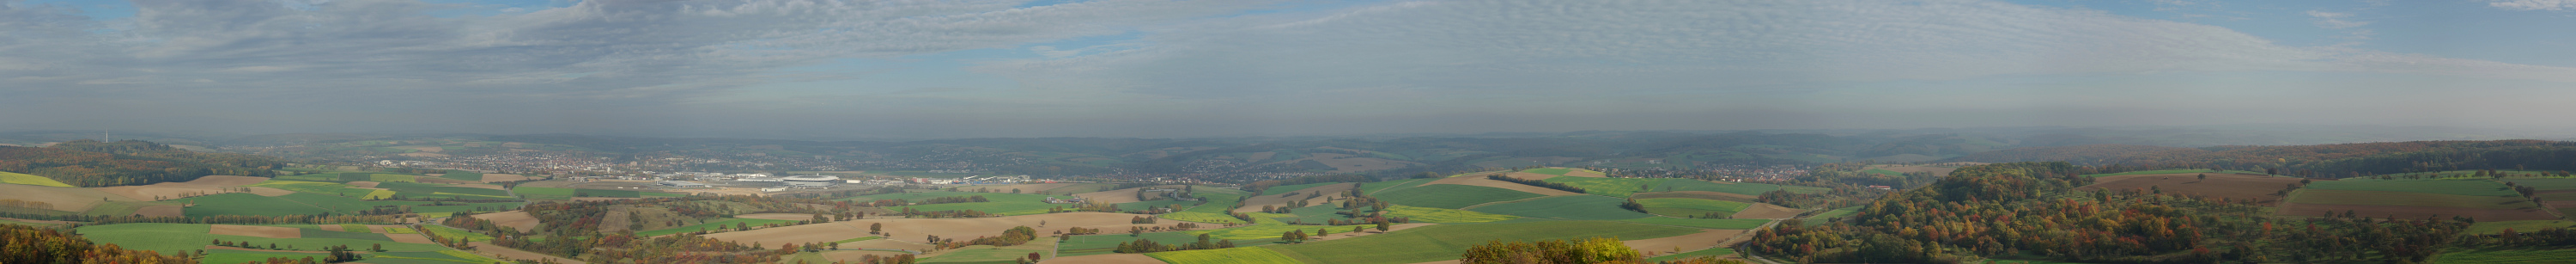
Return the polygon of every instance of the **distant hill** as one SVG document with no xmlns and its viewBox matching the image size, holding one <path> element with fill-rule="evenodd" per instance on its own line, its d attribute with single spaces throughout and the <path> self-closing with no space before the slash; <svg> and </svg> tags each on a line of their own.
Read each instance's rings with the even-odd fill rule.
<svg viewBox="0 0 2576 264">
<path fill-rule="evenodd" d="M 229 175 L 263 177 L 275 176 L 271 169 L 283 167 L 286 163 L 265 157 L 245 154 L 192 152 L 162 144 L 136 140 L 112 142 L 100 142 L 92 140 L 75 140 L 44 147 L 14 147 L 0 146 L 0 171 L 16 172 L 41 176 L 74 186 L 87 187 L 116 186 L 188 181 L 210 175 Z"/>
<path fill-rule="evenodd" d="M 2277 174 L 2329 178 L 2342 178 L 2368 175 L 2457 170 L 2493 169 L 2510 170 L 2576 170 L 2576 163 L 2566 163 L 2568 157 L 2576 157 L 2576 142 L 2533 140 L 2497 140 L 2493 141 L 2418 141 L 2282 146 L 2221 146 L 2197 148 L 2184 148 L 2126 145 L 2092 145 L 2022 148 L 1967 155 L 1945 161 L 1971 162 L 2067 161 L 2081 166 L 2120 165 L 2165 168 L 2218 168 L 2273 172 Z"/>
</svg>

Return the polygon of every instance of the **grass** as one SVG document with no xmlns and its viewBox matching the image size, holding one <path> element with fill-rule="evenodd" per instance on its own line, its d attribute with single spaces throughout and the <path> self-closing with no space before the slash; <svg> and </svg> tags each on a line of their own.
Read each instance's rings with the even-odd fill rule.
<svg viewBox="0 0 2576 264">
<path fill-rule="evenodd" d="M 1718 248 L 1712 248 L 1695 251 L 1653 257 L 1645 259 L 1650 263 L 1655 262 L 1674 261 L 1700 257 L 1721 257 L 1730 256 L 1736 254 L 1733 249 L 1720 247 Z"/>
<path fill-rule="evenodd" d="M 1479 204 L 1501 201 L 1509 201 L 1539 197 L 1543 195 L 1491 187 L 1448 184 L 1438 184 L 1405 189 L 1374 195 L 1376 197 L 1389 203 L 1411 206 L 1453 209 L 1458 209 Z"/>
<path fill-rule="evenodd" d="M 440 178 L 444 178 L 468 181 L 476 181 L 478 182 L 483 180 L 483 174 L 474 172 L 458 170 L 450 170 L 440 176 Z"/>
<path fill-rule="evenodd" d="M 1154 233 L 1146 233 L 1132 236 L 1124 233 L 1116 234 L 1086 235 L 1074 236 L 1059 244 L 1058 257 L 1108 254 L 1112 254 L 1118 244 L 1143 239 L 1167 245 L 1191 244 L 1196 242 L 1196 235 L 1188 232 L 1158 232 Z M 1249 239 L 1245 240 L 1233 240 L 1237 245 L 1248 246 L 1270 241 L 1275 239 Z"/>
<path fill-rule="evenodd" d="M 494 263 L 499 261 L 467 252 L 455 250 L 444 250 L 432 252 L 388 252 L 376 253 L 369 259 L 362 260 L 361 262 L 374 263 L 386 262 L 385 259 L 423 260 L 453 262 L 474 263 Z"/>
<path fill-rule="evenodd" d="M 290 246 L 298 250 L 320 250 L 327 246 L 346 245 L 356 248 L 363 248 L 381 243 L 388 251 L 436 251 L 449 249 L 439 245 L 404 243 L 376 240 L 333 238 L 269 238 L 245 236 L 207 234 L 211 225 L 202 224 L 133 223 L 129 224 L 95 225 L 78 228 L 81 234 L 97 243 L 114 243 L 129 249 L 169 252 L 201 249 L 213 240 L 241 241 L 262 245 L 274 243 L 282 247 Z"/>
<path fill-rule="evenodd" d="M 373 174 L 368 178 L 372 181 L 384 183 L 416 183 L 419 176 L 413 175 L 391 174 Z"/>
<path fill-rule="evenodd" d="M 1267 248 L 1257 247 L 1238 247 L 1234 248 L 1146 253 L 1146 255 L 1172 264 L 1297 264 L 1302 262 Z"/>
<path fill-rule="evenodd" d="M 218 215 L 253 215 L 264 216 L 309 215 L 329 213 L 333 211 L 277 197 L 271 197 L 245 193 L 227 193 L 179 199 L 174 201 L 195 203 L 195 206 L 184 209 L 183 214 L 189 217 L 198 217 Z"/>
<path fill-rule="evenodd" d="M 343 231 L 341 232 L 370 233 L 368 228 L 364 225 L 352 224 L 341 224 Z"/>
<path fill-rule="evenodd" d="M 2098 177 L 2128 175 L 2163 174 L 2200 173 L 2215 173 L 2219 174 L 2232 173 L 2260 175 L 2264 175 L 2264 173 L 2247 171 L 2228 171 L 2201 169 L 2177 169 L 2173 170 L 2160 170 L 2136 171 L 2117 173 L 2095 174 L 2081 175 L 2087 177 Z"/>
<path fill-rule="evenodd" d="M 1157 201 L 1147 201 L 1115 204 L 1113 205 L 1121 210 L 1143 210 L 1151 208 L 1155 208 L 1164 207 L 1177 204 L 1182 206 L 1182 208 L 1187 208 L 1199 202 L 1196 201 L 1155 200 Z"/>
<path fill-rule="evenodd" d="M 1521 218 L 1516 216 L 1494 214 L 1463 210 L 1438 208 L 1418 207 L 1399 205 L 1392 205 L 1387 211 L 1386 216 L 1393 217 L 1407 217 L 1413 222 L 1444 223 L 1474 223 L 1510 220 Z"/>
<path fill-rule="evenodd" d="M 353 188 L 345 184 L 326 182 L 296 181 L 284 180 L 272 180 L 250 185 L 249 186 L 267 187 L 291 191 L 334 196 L 353 197 L 363 199 L 382 198 L 389 197 L 396 192 L 385 190 L 378 190 Z"/>
<path fill-rule="evenodd" d="M 738 224 L 747 224 L 756 228 L 768 224 L 782 223 L 791 224 L 797 221 L 762 219 L 728 218 L 719 218 L 712 221 L 708 221 L 700 224 L 671 228 L 636 232 L 636 236 L 657 236 L 705 230 L 711 231 L 718 230 L 725 230 L 734 227 Z"/>
<path fill-rule="evenodd" d="M 1523 173 L 1528 173 L 1552 175 L 1557 175 L 1562 176 L 1572 171 L 1571 169 L 1563 168 L 1537 168 L 1535 169 L 1531 169 L 1519 171 Z"/>
<path fill-rule="evenodd" d="M 2517 197 L 2476 196 L 2407 192 L 2383 191 L 2325 190 L 2300 190 L 2287 200 L 2294 203 L 2315 204 L 2409 206 L 2489 209 L 2515 209 L 2537 206 Z"/>
<path fill-rule="evenodd" d="M 1726 229 L 1747 230 L 1757 228 L 1771 220 L 1765 219 L 1701 219 L 1683 218 L 1654 217 L 1624 220 L 1620 220 L 1628 222 L 1680 226 L 1715 229 Z"/>
<path fill-rule="evenodd" d="M 836 241 L 832 243 L 848 243 L 852 242 L 872 240 L 878 239 L 882 239 L 885 237 L 877 236 L 870 236 L 866 237 L 863 237 L 847 239 Z"/>
<path fill-rule="evenodd" d="M 422 225 L 424 231 L 441 237 L 456 238 L 463 238 L 469 242 L 478 241 L 490 241 L 493 237 L 469 231 L 436 225 Z"/>
<path fill-rule="evenodd" d="M 1328 220 L 1351 220 L 1352 218 L 1335 213 L 1341 211 L 1336 205 L 1330 204 L 1316 205 L 1306 207 L 1291 209 L 1288 217 L 1272 218 L 1283 222 L 1312 224 L 1313 223 L 1328 223 Z"/>
<path fill-rule="evenodd" d="M 1261 195 L 1278 195 L 1297 191 L 1320 186 L 1336 184 L 1343 184 L 1340 182 L 1328 182 L 1324 183 L 1316 183 L 1293 185 L 1274 186 L 1265 189 Z"/>
<path fill-rule="evenodd" d="M 300 229 L 302 238 L 322 238 L 345 239 L 385 241 L 392 241 L 390 238 L 382 234 L 355 232 L 349 232 L 331 231 L 316 229 Z"/>
<path fill-rule="evenodd" d="M 318 260 L 325 258 L 329 254 L 318 253 L 271 252 L 220 249 L 205 250 L 207 254 L 204 258 L 199 260 L 200 263 L 267 263 L 267 259 L 274 258 L 303 259 L 308 257 Z"/>
<path fill-rule="evenodd" d="M 1651 198 L 1649 199 L 1638 199 L 1639 203 L 1645 205 L 1647 210 L 1656 214 L 1672 216 L 1694 217 L 1714 213 L 1721 215 L 1731 215 L 1744 209 L 1750 205 L 1741 202 L 1687 198 Z"/>
<path fill-rule="evenodd" d="M 2436 258 L 2434 263 L 2468 263 L 2475 264 L 2498 263 L 2564 263 L 2571 259 L 2576 259 L 2576 248 L 2479 248 L 2475 249 L 2461 249 L 2447 250 Z"/>
<path fill-rule="evenodd" d="M 1639 192 L 1691 191 L 1707 191 L 1751 195 L 1759 195 L 1766 192 L 1785 189 L 1783 186 L 1758 183 L 1719 183 L 1699 180 L 1671 178 L 1601 178 L 1579 177 L 1555 177 L 1544 180 L 1553 183 L 1562 183 L 1584 189 L 1590 194 L 1618 197 L 1626 197 Z M 1814 190 L 1795 189 L 1792 191 L 1819 191 L 1823 188 L 1814 188 Z"/>
<path fill-rule="evenodd" d="M 1617 205 L 1624 203 L 1624 199 L 1600 196 L 1585 195 L 1552 197 L 1526 201 L 1481 206 L 1467 209 L 1471 211 L 1536 218 L 1549 218 L 1571 220 L 1611 220 L 1632 219 L 1650 217 L 1654 215 L 1621 209 Z"/>
<path fill-rule="evenodd" d="M 2487 180 L 2382 180 L 2378 181 L 2319 181 L 2307 185 L 2304 189 L 2362 191 L 2408 192 L 2474 196 L 2520 196 L 2501 183 Z"/>
<path fill-rule="evenodd" d="M 1181 212 L 1189 212 L 1208 213 L 1220 215 L 1226 215 L 1228 209 L 1234 206 L 1238 203 L 1238 199 L 1244 195 L 1238 194 L 1214 193 L 1199 193 L 1195 195 L 1204 200 L 1209 202 L 1207 203 L 1185 209 Z"/>
<path fill-rule="evenodd" d="M 1889 170 L 1881 169 L 1870 169 L 1861 172 L 1867 173 L 1878 174 L 1889 176 L 1903 176 L 1902 172 L 1898 172 Z"/>
<path fill-rule="evenodd" d="M 516 200 L 515 196 L 510 198 L 508 191 L 478 188 L 454 187 L 446 185 L 396 182 L 384 182 L 376 187 L 395 191 L 399 195 L 408 198 L 453 198 L 483 200 Z"/>
<path fill-rule="evenodd" d="M 2576 189 L 2576 178 L 2540 178 L 2536 179 L 2528 178 L 2519 179 L 2509 178 L 2503 181 L 2513 182 L 2518 185 L 2529 186 L 2539 190 L 2563 190 Z"/>
<path fill-rule="evenodd" d="M 386 234 L 412 234 L 417 233 L 417 231 L 406 227 L 387 227 L 386 230 Z"/>
<path fill-rule="evenodd" d="M 1416 187 L 1428 182 L 1438 180 L 1437 178 L 1426 178 L 1424 179 L 1414 179 L 1376 182 L 1361 184 L 1360 188 L 1365 193 L 1373 195 L 1390 190 L 1397 190 Z"/>
<path fill-rule="evenodd" d="M 919 263 L 1012 263 L 1016 260 L 1024 258 L 1031 253 L 1042 252 L 1038 250 L 1002 248 L 990 248 L 990 246 L 971 246 L 966 248 L 949 249 L 950 252 L 936 257 L 920 259 Z"/>
<path fill-rule="evenodd" d="M 1284 254 L 1317 263 L 1413 263 L 1456 259 L 1470 246 L 1496 240 L 1521 241 L 1599 237 L 1611 237 L 1623 240 L 1647 239 L 1697 233 L 1698 229 L 1609 221 L 1541 221 L 1539 222 L 1433 225 L 1373 235 L 1288 245 L 1268 246 Z"/>
<path fill-rule="evenodd" d="M 1229 215 L 1213 213 L 1184 211 L 1180 212 L 1169 213 L 1161 215 L 1162 218 L 1192 222 L 1211 223 L 1244 223 L 1241 219 L 1235 218 Z"/>
<path fill-rule="evenodd" d="M 2497 234 L 2506 229 L 2512 229 L 2518 232 L 2527 232 L 2549 228 L 2558 228 L 2576 226 L 2576 222 L 2560 220 L 2521 220 L 2519 221 L 2482 221 L 2472 225 L 2468 231 L 2469 234 Z"/>
<path fill-rule="evenodd" d="M 29 185 L 59 187 L 75 187 L 52 179 L 36 175 L 8 172 L 0 172 L 0 183 Z"/>
<path fill-rule="evenodd" d="M 540 187 L 520 187 L 513 190 L 523 197 L 529 199 L 565 200 L 575 197 L 603 197 L 634 198 L 651 196 L 656 197 L 678 197 L 686 195 L 667 193 L 626 190 L 580 189 Z"/>
<path fill-rule="evenodd" d="M 1855 207 L 1840 208 L 1816 214 L 1808 217 L 1814 219 L 1826 219 L 1851 215 L 1857 213 L 1858 206 L 1854 206 Z"/>
<path fill-rule="evenodd" d="M 1020 215 L 1043 214 L 1052 208 L 1073 206 L 1066 204 L 1045 204 L 1044 199 L 1050 197 L 1069 199 L 1074 197 L 1058 195 L 958 192 L 935 191 L 929 192 L 874 195 L 841 199 L 844 200 L 870 201 L 884 199 L 899 199 L 917 202 L 935 197 L 984 196 L 989 202 L 954 203 L 938 204 L 912 205 L 907 207 L 920 211 L 972 210 L 1007 215 Z M 886 208 L 900 211 L 900 208 Z"/>
</svg>

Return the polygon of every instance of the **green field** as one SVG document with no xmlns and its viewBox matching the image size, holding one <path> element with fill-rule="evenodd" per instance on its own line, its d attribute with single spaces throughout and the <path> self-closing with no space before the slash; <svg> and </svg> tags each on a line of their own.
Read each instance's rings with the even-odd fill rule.
<svg viewBox="0 0 2576 264">
<path fill-rule="evenodd" d="M 1625 202 L 1624 199 L 1600 196 L 1583 195 L 1553 197 L 1510 203 L 1487 205 L 1467 209 L 1471 211 L 1536 218 L 1548 218 L 1572 220 L 1609 220 L 1632 219 L 1650 217 L 1654 215 L 1621 209 L 1618 205 Z"/>
<path fill-rule="evenodd" d="M 392 241 L 390 238 L 382 234 L 355 232 L 330 231 L 317 229 L 300 229 L 302 238 L 322 238 L 345 239 L 385 241 Z M 362 228 L 358 230 L 366 230 Z"/>
<path fill-rule="evenodd" d="M 1287 185 L 1270 187 L 1265 189 L 1261 195 L 1278 195 L 1320 186 L 1338 184 L 1343 184 L 1339 182 L 1328 182 L 1324 183 L 1317 183 L 1293 185 Z"/>
<path fill-rule="evenodd" d="M 1717 229 L 1730 229 L 1747 230 L 1757 228 L 1771 220 L 1765 219 L 1700 219 L 1657 217 L 1621 220 L 1627 222 L 1667 225 Z"/>
<path fill-rule="evenodd" d="M 2537 248 L 2517 249 L 2480 248 L 2476 249 L 2458 249 L 2448 250 L 2439 256 L 2431 263 L 2468 263 L 2472 264 L 2507 263 L 2565 263 L 2572 259 L 2576 259 L 2576 248 Z"/>
<path fill-rule="evenodd" d="M 1021 249 L 998 248 L 980 245 L 954 249 L 947 249 L 948 253 L 932 258 L 919 259 L 919 263 L 1015 263 L 1014 261 L 1025 257 L 1029 254 L 1043 252 L 1039 250 Z"/>
<path fill-rule="evenodd" d="M 452 187 L 447 185 L 394 182 L 384 182 L 375 187 L 391 190 L 406 198 L 450 198 L 484 200 L 516 200 L 515 196 L 510 198 L 508 191 L 478 188 Z"/>
<path fill-rule="evenodd" d="M 336 196 L 350 197 L 362 199 L 370 199 L 391 197 L 396 192 L 388 190 L 358 189 L 341 183 L 321 182 L 276 180 L 272 180 L 247 186 L 267 187 L 297 192 Z"/>
<path fill-rule="evenodd" d="M 1902 172 L 1899 172 L 1881 169 L 1870 169 L 1861 172 L 1868 173 L 1884 175 L 1889 176 L 1903 176 Z"/>
<path fill-rule="evenodd" d="M 1175 220 L 1206 223 L 1243 223 L 1243 221 L 1229 215 L 1213 213 L 1183 211 L 1179 212 L 1163 214 L 1159 217 Z"/>
<path fill-rule="evenodd" d="M 967 210 L 972 210 L 1007 215 L 1019 215 L 1042 214 L 1053 208 L 1064 207 L 1069 208 L 1073 205 L 1044 203 L 1044 199 L 1050 197 L 1069 199 L 1074 197 L 1059 195 L 960 192 L 934 191 L 929 192 L 887 194 L 863 196 L 841 199 L 842 200 L 871 201 L 885 199 L 899 199 L 918 202 L 938 197 L 973 196 L 985 196 L 989 202 L 981 202 L 934 204 L 903 206 L 922 211 Z M 900 211 L 901 207 L 887 209 Z"/>
<path fill-rule="evenodd" d="M 1374 195 L 1382 193 L 1391 190 L 1397 190 L 1416 187 L 1429 182 L 1439 180 L 1435 178 L 1427 178 L 1425 179 L 1414 179 L 1363 183 L 1360 188 L 1367 194 Z"/>
<path fill-rule="evenodd" d="M 768 224 L 779 223 L 793 224 L 797 221 L 761 219 L 726 218 L 717 218 L 700 224 L 664 229 L 635 232 L 639 236 L 658 236 L 688 232 L 726 230 L 738 224 L 746 223 L 755 228 Z"/>
<path fill-rule="evenodd" d="M 2470 234 L 2497 234 L 2508 228 L 2522 232 L 2526 232 L 2549 228 L 2560 228 L 2576 226 L 2576 222 L 2560 220 L 2523 220 L 2519 221 L 2483 221 L 2473 224 L 2467 232 Z"/>
<path fill-rule="evenodd" d="M 1766 192 L 1785 189 L 1783 186 L 1757 183 L 1721 183 L 1689 179 L 1667 178 L 1601 178 L 1579 177 L 1555 177 L 1544 180 L 1553 183 L 1561 183 L 1585 189 L 1589 194 L 1593 194 L 1617 197 L 1626 197 L 1639 192 L 1696 191 L 1706 191 L 1753 195 L 1759 195 Z M 1820 191 L 1824 188 L 1804 187 L 1786 187 L 1798 192 Z"/>
<path fill-rule="evenodd" d="M 1238 203 L 1237 199 L 1244 196 L 1240 194 L 1213 193 L 1200 193 L 1194 194 L 1203 200 L 1208 201 L 1208 203 L 1184 209 L 1182 212 L 1192 212 L 1209 213 L 1221 215 L 1225 215 L 1229 209 Z"/>
<path fill-rule="evenodd" d="M 1711 257 L 1723 257 L 1735 255 L 1735 250 L 1728 248 L 1710 248 L 1706 249 L 1654 257 L 1645 259 L 1649 262 L 1656 262 L 1673 261 L 1700 257 L 1704 256 Z"/>
<path fill-rule="evenodd" d="M 346 232 L 366 233 L 370 233 L 368 228 L 364 225 L 356 224 L 341 224 L 342 229 Z"/>
<path fill-rule="evenodd" d="M 7 172 L 0 172 L 0 183 L 17 184 L 42 186 L 63 187 L 75 187 L 52 179 L 36 175 Z"/>
<path fill-rule="evenodd" d="M 1337 214 L 1341 210 L 1334 205 L 1315 205 L 1311 206 L 1292 209 L 1287 217 L 1271 218 L 1274 220 L 1289 223 L 1311 224 L 1328 223 L 1328 220 L 1352 220 L 1352 218 Z"/>
<path fill-rule="evenodd" d="M 1492 202 L 1509 201 L 1540 197 L 1544 195 L 1492 187 L 1446 184 L 1435 184 L 1418 187 L 1403 189 L 1375 195 L 1374 196 L 1389 203 L 1411 206 L 1456 209 Z"/>
<path fill-rule="evenodd" d="M 172 201 L 195 203 L 195 206 L 184 209 L 184 215 L 191 217 L 199 217 L 217 215 L 247 215 L 270 216 L 297 215 L 312 215 L 330 213 L 334 211 L 296 202 L 279 197 L 270 197 L 247 193 L 227 193 L 179 199 Z"/>
<path fill-rule="evenodd" d="M 1146 255 L 1172 264 L 1293 264 L 1304 263 L 1267 248 L 1257 247 L 1237 247 L 1221 249 L 1176 251 L 1148 253 Z"/>
<path fill-rule="evenodd" d="M 444 178 L 467 181 L 474 181 L 479 182 L 483 180 L 483 174 L 474 172 L 458 170 L 450 170 L 438 177 Z"/>
<path fill-rule="evenodd" d="M 261 237 L 207 234 L 211 225 L 201 224 L 135 223 L 88 226 L 78 228 L 81 234 L 96 242 L 118 244 L 129 249 L 169 252 L 202 249 L 213 240 L 244 241 L 262 245 L 272 243 L 301 250 L 318 250 L 328 246 L 349 245 L 355 248 L 362 248 L 381 243 L 388 251 L 436 251 L 448 249 L 439 245 L 403 243 L 380 240 L 336 238 L 265 238 Z"/>
<path fill-rule="evenodd" d="M 1520 171 L 1518 172 L 1527 173 L 1554 175 L 1564 175 L 1572 171 L 1572 169 L 1564 168 L 1538 168 L 1534 169 L 1530 169 Z"/>
<path fill-rule="evenodd" d="M 1611 237 L 1623 240 L 1647 239 L 1697 233 L 1698 229 L 1609 221 L 1539 221 L 1541 222 L 1433 225 L 1380 234 L 1299 244 L 1267 246 L 1284 254 L 1314 263 L 1413 263 L 1456 259 L 1470 246 L 1496 240 L 1515 241 Z"/>
<path fill-rule="evenodd" d="M 2537 206 L 2517 197 L 2477 196 L 2455 195 L 2409 192 L 2382 191 L 2326 190 L 2311 190 L 2298 190 L 2287 201 L 2295 203 L 2314 204 L 2411 206 L 2489 209 L 2513 209 Z"/>
<path fill-rule="evenodd" d="M 1185 209 L 1190 207 L 1198 203 L 1198 201 L 1185 201 L 1163 200 L 1158 200 L 1154 201 L 1147 201 L 1116 204 L 1112 205 L 1121 210 L 1145 210 L 1151 208 L 1158 208 L 1176 204 L 1181 206 Z"/>
<path fill-rule="evenodd" d="M 1680 217 L 1696 217 L 1713 213 L 1723 216 L 1732 215 L 1736 212 L 1741 211 L 1749 205 L 1741 202 L 1687 198 L 1652 198 L 1648 199 L 1638 199 L 1639 203 L 1645 205 L 1647 211 L 1660 215 Z"/>
<path fill-rule="evenodd" d="M 1394 217 L 1409 217 L 1411 222 L 1440 223 L 1472 223 L 1500 221 L 1518 219 L 1519 217 L 1507 215 L 1493 214 L 1464 210 L 1393 205 L 1389 207 L 1385 216 Z"/>
<path fill-rule="evenodd" d="M 1854 207 L 1840 208 L 1816 214 L 1808 217 L 1814 219 L 1826 219 L 1851 215 L 1856 214 L 1859 207 L 1855 205 Z"/>
<path fill-rule="evenodd" d="M 442 261 L 446 263 L 462 262 L 467 263 L 494 263 L 500 261 L 463 251 L 453 250 L 445 250 L 433 252 L 387 252 L 377 253 L 369 259 L 364 260 L 360 262 L 377 263 L 392 263 L 387 260 L 415 260 Z"/>
<path fill-rule="evenodd" d="M 2510 196 L 2519 197 L 2518 193 L 2511 191 L 2502 183 L 2481 179 L 2477 180 L 2384 180 L 2362 181 L 2319 181 L 2306 185 L 2304 189 L 2362 191 L 2410 192 L 2472 196 Z"/>
<path fill-rule="evenodd" d="M 2532 187 L 2538 190 L 2567 190 L 2576 189 L 2576 178 L 2523 178 L 2519 179 L 2509 178 L 2503 181 L 2513 182 L 2519 185 Z"/>
<path fill-rule="evenodd" d="M 303 259 L 309 257 L 316 260 L 324 259 L 329 254 L 318 253 L 274 252 L 220 249 L 213 249 L 204 251 L 208 254 L 198 263 L 265 263 L 270 258 Z"/>
</svg>

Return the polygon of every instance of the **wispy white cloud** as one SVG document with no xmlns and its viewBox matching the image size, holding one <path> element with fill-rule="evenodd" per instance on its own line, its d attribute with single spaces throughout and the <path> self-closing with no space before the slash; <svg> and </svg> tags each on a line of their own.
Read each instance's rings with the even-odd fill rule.
<svg viewBox="0 0 2576 264">
<path fill-rule="evenodd" d="M 2344 20 L 2353 16 L 2349 13 L 2328 12 L 2315 10 L 2310 10 L 2304 14 L 2316 18 L 2318 26 L 2333 29 L 2344 29 L 2369 25 L 2371 22 Z"/>
<path fill-rule="evenodd" d="M 2561 11 L 2576 10 L 2576 0 L 2497 0 L 2489 2 L 2489 6 L 2510 10 L 2533 11 L 2543 10 L 2550 11 Z"/>
</svg>

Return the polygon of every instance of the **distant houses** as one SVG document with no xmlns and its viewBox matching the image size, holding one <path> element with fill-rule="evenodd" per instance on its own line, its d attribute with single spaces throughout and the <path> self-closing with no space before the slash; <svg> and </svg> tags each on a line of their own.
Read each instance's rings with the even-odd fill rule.
<svg viewBox="0 0 2576 264">
<path fill-rule="evenodd" d="M 1083 203 L 1087 201 L 1082 198 L 1061 199 L 1054 197 L 1049 197 L 1045 198 L 1045 203 L 1056 204 L 1066 204 Z"/>
</svg>

